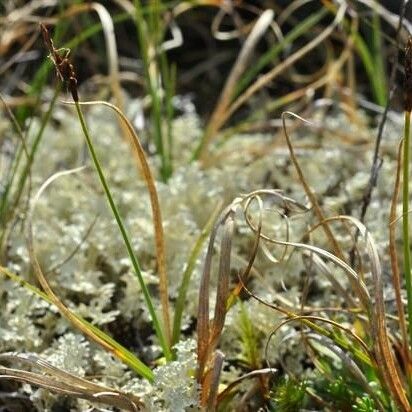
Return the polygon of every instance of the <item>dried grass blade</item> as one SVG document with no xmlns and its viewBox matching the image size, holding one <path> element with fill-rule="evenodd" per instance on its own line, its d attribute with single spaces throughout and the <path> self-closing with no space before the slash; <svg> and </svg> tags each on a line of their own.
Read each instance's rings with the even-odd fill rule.
<svg viewBox="0 0 412 412">
<path fill-rule="evenodd" d="M 198 337 L 197 348 L 198 363 L 197 378 L 200 383 L 204 377 L 204 372 L 211 353 L 218 338 L 224 322 L 228 297 L 228 279 L 230 268 L 230 256 L 231 240 L 234 222 L 233 218 L 236 210 L 242 202 L 242 198 L 236 198 L 232 203 L 223 210 L 211 233 L 199 290 L 199 299 L 197 321 L 197 333 Z M 212 323 L 212 331 L 210 330 L 209 319 L 209 289 L 211 266 L 217 232 L 222 224 L 226 229 L 222 238 L 223 250 L 221 254 L 219 272 L 219 283 L 215 309 L 214 319 Z M 228 221 L 227 225 L 224 224 Z"/>
<path fill-rule="evenodd" d="M 60 261 L 57 262 L 47 270 L 46 275 L 50 273 L 55 271 L 60 268 L 68 262 L 75 256 L 87 239 L 92 231 L 98 219 L 99 215 L 96 215 L 95 217 L 86 230 L 79 241 L 70 253 Z"/>
<path fill-rule="evenodd" d="M 262 233 L 261 238 L 267 241 L 275 244 L 291 246 L 297 248 L 299 248 L 310 251 L 331 261 L 339 267 L 343 269 L 352 285 L 364 308 L 370 311 L 371 303 L 370 295 L 365 284 L 358 275 L 348 264 L 331 253 L 318 247 L 302 243 L 288 241 L 284 241 L 271 238 Z M 256 226 L 247 218 L 247 222 L 251 229 L 255 231 L 257 230 Z"/>
<path fill-rule="evenodd" d="M 295 154 L 291 140 L 287 132 L 286 123 L 286 116 L 291 116 L 297 118 L 305 123 L 310 124 L 311 123 L 297 115 L 292 112 L 287 111 L 282 113 L 282 120 L 283 128 L 287 144 L 290 154 L 291 159 L 294 165 L 306 194 L 310 200 L 310 201 L 313 206 L 315 213 L 317 217 L 320 222 L 325 222 L 325 217 L 315 195 L 310 188 L 309 184 L 308 184 L 301 168 Z M 327 223 L 322 223 L 322 227 L 328 240 L 332 246 L 335 255 L 341 259 L 341 260 L 345 260 L 341 249 L 336 239 Z"/>
<path fill-rule="evenodd" d="M 139 411 L 142 404 L 140 400 L 136 404 L 136 399 L 132 400 L 127 395 L 123 394 L 103 388 L 99 388 L 102 392 L 97 392 L 79 388 L 75 385 L 66 383 L 68 382 L 61 383 L 54 377 L 49 377 L 44 375 L 12 368 L 2 367 L 0 365 L 0 379 L 10 379 L 38 386 L 59 394 L 88 400 L 94 402 L 99 402 L 125 410 L 134 412 Z M 104 397 L 100 395 L 104 393 Z"/>
<path fill-rule="evenodd" d="M 118 407 L 128 407 L 135 411 L 137 407 L 143 405 L 139 398 L 133 395 L 127 395 L 118 391 L 77 376 L 62 369 L 55 367 L 36 354 L 28 353 L 20 354 L 13 352 L 0 354 L 0 362 L 20 362 L 30 367 L 40 369 L 43 374 L 39 374 L 18 369 L 4 368 L 10 371 L 15 371 L 17 376 L 28 374 L 33 378 L 38 378 L 37 384 L 41 384 L 44 377 L 44 383 L 51 379 L 48 388 L 49 390 L 68 391 L 67 394 L 92 400 L 96 397 L 96 394 L 105 394 L 109 395 L 102 399 L 102 402 L 109 403 Z M 117 398 L 113 404 L 113 397 Z M 117 399 L 123 400 L 121 404 Z M 51 376 L 43 375 L 47 374 Z"/>
<path fill-rule="evenodd" d="M 261 232 L 262 228 L 263 218 L 262 216 L 263 212 L 263 203 L 261 199 L 258 195 L 253 195 L 252 197 L 247 199 L 244 209 L 245 216 L 247 213 L 252 201 L 255 199 L 258 203 L 259 210 L 258 219 L 257 229 L 254 234 L 256 234 L 254 243 L 252 248 L 251 255 L 248 262 L 248 265 L 243 272 L 241 276 L 243 279 L 247 278 L 252 268 L 258 251 Z"/>
<path fill-rule="evenodd" d="M 72 313 L 72 314 L 78 321 L 82 323 L 95 334 L 114 348 L 112 351 L 113 354 L 128 365 L 134 370 L 143 376 L 138 370 L 139 361 L 134 354 L 130 352 L 107 334 L 76 314 Z M 6 268 L 0 266 L 0 273 L 6 276 L 16 283 L 20 285 L 50 304 L 55 304 L 51 298 L 48 295 L 19 276 L 13 273 Z M 151 380 L 153 379 L 151 370 L 149 369 L 150 374 L 148 374 L 147 379 Z"/>
<path fill-rule="evenodd" d="M 322 272 L 332 285 L 336 291 L 340 293 L 345 299 L 347 303 L 354 307 L 357 306 L 355 302 L 352 297 L 339 282 L 332 273 L 328 267 L 323 260 L 316 255 L 309 253 L 304 252 L 304 256 L 306 256 L 311 259 L 314 265 Z"/>
<path fill-rule="evenodd" d="M 109 81 L 116 104 L 121 110 L 124 110 L 124 101 L 120 83 L 118 55 L 113 21 L 110 14 L 102 4 L 93 2 L 89 7 L 95 10 L 101 20 L 106 44 L 109 66 Z M 120 126 L 124 135 L 127 136 L 127 130 L 121 122 Z"/>
<path fill-rule="evenodd" d="M 373 356 L 365 342 L 360 338 L 350 329 L 343 326 L 336 322 L 326 318 L 308 315 L 299 315 L 289 310 L 265 301 L 247 288 L 239 276 L 239 281 L 241 282 L 244 289 L 249 295 L 262 304 L 284 314 L 288 318 L 277 326 L 271 334 L 270 334 L 268 342 L 266 346 L 267 348 L 271 336 L 277 332 L 284 324 L 295 320 L 299 320 L 304 324 L 314 331 L 322 335 L 332 339 L 343 348 L 352 352 L 357 359 L 370 366 L 376 367 Z M 321 321 L 343 331 L 348 335 L 362 347 L 363 351 L 353 347 L 352 345 L 348 346 L 346 341 L 343 340 L 338 337 L 332 335 L 330 331 L 317 325 L 314 321 Z"/>
<path fill-rule="evenodd" d="M 256 378 L 261 378 L 261 376 L 272 374 L 278 370 L 274 368 L 264 368 L 262 369 L 254 370 L 254 371 L 247 373 L 243 375 L 231 382 L 219 393 L 217 401 L 218 403 L 222 401 L 225 397 L 233 389 L 239 384 L 245 380 L 247 379 Z"/>
<path fill-rule="evenodd" d="M 12 272 L 6 268 L 2 266 L 0 266 L 0 273 L 12 280 L 14 282 L 20 285 L 36 295 L 50 304 L 53 304 L 52 300 L 50 299 L 48 295 L 22 278 L 18 275 Z"/>
</svg>

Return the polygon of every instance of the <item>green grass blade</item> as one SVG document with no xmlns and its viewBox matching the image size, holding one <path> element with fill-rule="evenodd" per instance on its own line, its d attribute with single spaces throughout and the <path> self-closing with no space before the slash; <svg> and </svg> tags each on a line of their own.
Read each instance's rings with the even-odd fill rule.
<svg viewBox="0 0 412 412">
<path fill-rule="evenodd" d="M 384 88 L 379 84 L 383 80 L 377 75 L 376 68 L 374 59 L 364 40 L 362 38 L 358 33 L 353 33 L 353 38 L 356 49 L 362 61 L 364 67 L 369 79 L 372 88 L 372 92 L 375 99 L 377 103 L 383 106 L 386 104 L 386 93 Z"/>
<path fill-rule="evenodd" d="M 165 119 L 166 127 L 165 162 L 165 171 L 167 180 L 172 175 L 173 171 L 173 120 L 174 114 L 173 97 L 175 93 L 176 85 L 176 65 L 169 66 L 166 54 L 162 51 L 160 58 L 160 63 L 162 71 L 162 78 L 164 79 L 165 91 Z"/>
<path fill-rule="evenodd" d="M 383 48 L 382 43 L 382 32 L 379 14 L 373 11 L 372 24 L 372 34 L 373 56 L 375 68 L 376 84 L 376 96 L 377 103 L 382 106 L 386 106 L 387 96 L 387 77 L 385 69 Z"/>
</svg>

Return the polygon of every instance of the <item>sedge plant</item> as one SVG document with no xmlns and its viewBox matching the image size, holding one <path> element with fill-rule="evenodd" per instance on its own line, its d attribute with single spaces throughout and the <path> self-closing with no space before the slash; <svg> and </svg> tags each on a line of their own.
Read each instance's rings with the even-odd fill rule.
<svg viewBox="0 0 412 412">
<path fill-rule="evenodd" d="M 164 319 L 165 323 L 162 327 L 156 313 L 151 295 L 143 279 L 142 273 L 139 262 L 133 250 L 129 236 L 118 209 L 115 203 L 95 150 L 83 115 L 80 107 L 79 100 L 76 75 L 73 67 L 65 55 L 63 58 L 55 48 L 46 27 L 41 25 L 43 38 L 49 50 L 60 79 L 66 83 L 72 96 L 86 141 L 91 156 L 107 199 L 121 233 L 133 268 L 142 290 L 153 324 L 155 330 L 164 354 L 167 360 L 171 360 L 172 355 L 170 347 L 170 340 L 168 340 L 166 333 L 168 326 L 167 312 L 164 312 Z"/>
</svg>

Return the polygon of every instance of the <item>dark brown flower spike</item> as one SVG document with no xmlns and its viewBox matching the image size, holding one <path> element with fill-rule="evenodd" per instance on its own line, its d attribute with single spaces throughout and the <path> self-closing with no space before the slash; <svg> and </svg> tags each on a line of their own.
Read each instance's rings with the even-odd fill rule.
<svg viewBox="0 0 412 412">
<path fill-rule="evenodd" d="M 70 62 L 68 58 L 71 49 L 56 49 L 51 38 L 48 30 L 45 25 L 41 23 L 40 26 L 42 32 L 43 40 L 46 46 L 50 53 L 49 56 L 53 62 L 56 69 L 57 76 L 66 84 L 75 102 L 78 102 L 79 100 L 77 88 L 77 80 L 73 65 Z"/>
<path fill-rule="evenodd" d="M 404 67 L 405 73 L 404 88 L 405 98 L 404 107 L 405 111 L 410 112 L 412 111 L 412 36 L 410 36 L 407 42 L 405 49 L 405 56 Z"/>
</svg>

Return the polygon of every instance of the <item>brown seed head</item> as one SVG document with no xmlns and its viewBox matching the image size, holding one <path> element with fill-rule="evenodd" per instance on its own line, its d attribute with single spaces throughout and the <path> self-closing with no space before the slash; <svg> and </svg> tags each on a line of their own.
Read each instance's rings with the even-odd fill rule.
<svg viewBox="0 0 412 412">
<path fill-rule="evenodd" d="M 78 93 L 77 88 L 77 80 L 73 65 L 70 62 L 68 58 L 70 51 L 69 49 L 56 49 L 51 38 L 48 30 L 44 24 L 40 24 L 41 29 L 44 42 L 47 49 L 49 50 L 50 54 L 49 56 L 53 62 L 58 76 L 67 86 L 69 90 L 72 95 L 74 101 L 79 101 Z"/>
</svg>

